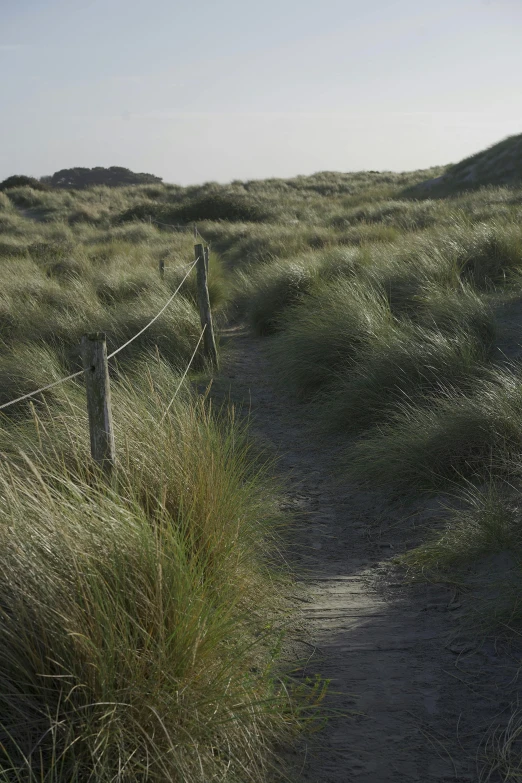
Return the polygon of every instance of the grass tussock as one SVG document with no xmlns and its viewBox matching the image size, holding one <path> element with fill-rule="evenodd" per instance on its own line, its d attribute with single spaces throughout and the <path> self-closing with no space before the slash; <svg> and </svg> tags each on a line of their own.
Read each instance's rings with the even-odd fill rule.
<svg viewBox="0 0 522 783">
<path fill-rule="evenodd" d="M 461 332 L 448 335 L 409 324 L 386 332 L 367 350 L 363 352 L 358 362 L 342 371 L 333 373 L 326 391 L 317 402 L 322 403 L 320 413 L 325 426 L 336 430 L 340 427 L 348 432 L 359 432 L 386 420 L 400 404 L 423 404 L 427 396 L 441 392 L 449 385 L 455 390 L 471 392 L 477 380 L 485 375 L 485 365 L 488 353 L 484 346 L 467 332 Z"/>
<path fill-rule="evenodd" d="M 520 522 L 520 508 L 511 484 L 492 481 L 487 481 L 480 487 L 470 486 L 459 495 L 459 504 L 448 512 L 442 532 L 432 533 L 429 540 L 403 557 L 404 564 L 414 573 L 425 572 L 454 575 L 459 574 L 462 582 L 471 563 L 503 553 L 511 553 L 515 560 L 521 562 L 522 548 L 522 528 Z"/>
<path fill-rule="evenodd" d="M 430 491 L 454 485 L 464 479 L 482 481 L 492 475 L 503 476 L 509 468 L 509 462 L 520 455 L 522 408 L 522 396 L 519 371 L 491 370 L 488 378 L 477 380 L 470 394 L 463 394 L 451 388 L 447 388 L 418 405 L 411 403 L 403 404 L 391 414 L 390 418 L 356 446 L 350 470 L 359 478 L 417 491 Z"/>
<path fill-rule="evenodd" d="M 276 261 L 251 269 L 239 272 L 236 278 L 236 285 L 240 292 L 236 299 L 236 305 L 240 313 L 246 315 L 255 333 L 259 335 L 271 334 L 281 328 L 280 320 L 285 310 L 312 292 L 318 280 L 317 266 L 307 256 L 287 262 Z"/>
<path fill-rule="evenodd" d="M 42 387 L 60 380 L 66 374 L 64 364 L 60 359 L 58 352 L 47 346 L 33 342 L 12 344 L 12 353 L 0 356 L 0 405 L 9 402 L 17 397 L 22 396 Z M 21 403 L 8 409 L 10 415 L 23 411 L 27 412 L 27 403 Z M 46 400 L 61 395 L 61 387 L 56 387 L 47 392 Z"/>
<path fill-rule="evenodd" d="M 520 477 L 519 459 L 512 461 L 509 481 L 499 480 L 492 476 L 477 487 L 470 483 L 448 504 L 444 522 L 435 529 L 427 530 L 424 542 L 401 557 L 399 561 L 411 579 L 444 582 L 458 589 L 463 610 L 460 624 L 472 635 L 506 640 L 519 632 L 522 619 L 522 555 L 521 514 L 518 485 Z"/>
<path fill-rule="evenodd" d="M 480 783 L 489 783 L 499 777 L 507 783 L 518 783 L 522 778 L 522 715 L 518 705 L 511 714 L 505 727 L 492 729 L 488 734 L 484 748 L 486 762 L 480 778 Z"/>
<path fill-rule="evenodd" d="M 265 222 L 270 221 L 273 215 L 270 209 L 259 200 L 245 193 L 220 191 L 201 194 L 188 198 L 180 203 L 176 197 L 176 204 L 158 204 L 155 200 L 139 203 L 119 215 L 118 220 L 122 222 L 133 221 L 137 219 L 146 220 L 151 219 L 160 223 L 179 225 L 208 220 L 212 221 L 247 222 Z"/>
<path fill-rule="evenodd" d="M 0 586 L 0 707 L 1 769 L 5 780 L 111 780 L 120 779 L 204 781 L 217 774 L 228 780 L 264 780 L 274 774 L 273 742 L 292 737 L 300 721 L 298 706 L 272 665 L 278 642 L 277 509 L 273 493 L 267 489 L 267 467 L 252 457 L 246 435 L 231 413 L 215 414 L 185 387 L 163 418 L 177 381 L 167 363 L 149 360 L 113 386 L 118 452 L 118 487 L 103 486 L 86 460 L 86 425 L 79 389 L 70 391 L 65 408 L 49 408 L 33 419 L 4 426 L 1 435 L 4 458 L 0 472 L 2 516 Z"/>
<path fill-rule="evenodd" d="M 358 355 L 390 328 L 392 323 L 390 311 L 385 296 L 348 280 L 338 280 L 334 286 L 327 286 L 306 298 L 306 306 L 295 306 L 285 313 L 282 331 L 274 341 L 271 347 L 275 367 L 282 384 L 304 397 L 309 396 L 330 382 L 333 373 L 344 367 L 352 366 Z"/>
</svg>

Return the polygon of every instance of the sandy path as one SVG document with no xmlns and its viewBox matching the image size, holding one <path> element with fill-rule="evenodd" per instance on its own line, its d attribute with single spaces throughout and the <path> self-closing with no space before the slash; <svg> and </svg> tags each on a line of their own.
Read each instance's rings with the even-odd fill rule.
<svg viewBox="0 0 522 783">
<path fill-rule="evenodd" d="M 453 592 L 436 586 L 404 586 L 388 560 L 413 542 L 417 527 L 427 524 L 439 514 L 437 504 L 405 506 L 374 493 L 341 485 L 334 478 L 335 441 L 319 442 L 303 417 L 304 411 L 275 391 L 270 381 L 270 369 L 265 353 L 267 342 L 250 337 L 243 329 L 230 329 L 223 334 L 227 357 L 214 393 L 218 398 L 226 395 L 251 410 L 255 437 L 279 453 L 279 467 L 289 486 L 287 504 L 301 519 L 291 557 L 300 569 L 302 592 L 295 600 L 301 608 L 294 632 L 312 655 L 306 666 L 306 674 L 318 672 L 330 679 L 332 692 L 327 705 L 343 714 L 332 718 L 314 746 L 302 747 L 297 755 L 298 780 L 319 783 L 405 783 L 409 781 L 479 781 L 484 733 L 507 713 L 518 693 L 512 677 L 518 656 L 501 655 L 492 643 L 467 645 L 466 640 L 449 642 L 460 606 Z"/>
</svg>

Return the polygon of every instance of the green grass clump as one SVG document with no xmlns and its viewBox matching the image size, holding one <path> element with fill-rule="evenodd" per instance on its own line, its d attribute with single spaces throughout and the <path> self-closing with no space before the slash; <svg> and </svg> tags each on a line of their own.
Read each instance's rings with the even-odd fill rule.
<svg viewBox="0 0 522 783">
<path fill-rule="evenodd" d="M 479 482 L 491 475 L 504 475 L 509 461 L 520 454 L 522 433 L 522 390 L 519 373 L 506 370 L 490 370 L 490 378 L 478 380 L 471 394 L 462 394 L 449 388 L 442 394 L 427 399 L 419 405 L 403 404 L 389 419 L 356 445 L 350 468 L 352 474 L 367 481 L 419 492 L 437 490 L 460 483 L 464 479 Z"/>
<path fill-rule="evenodd" d="M 315 253 L 314 258 L 316 263 L 319 267 L 319 276 L 322 281 L 326 282 L 335 281 L 339 278 L 346 278 L 355 279 L 362 274 L 368 261 L 368 256 L 365 251 L 355 247 L 337 246 L 332 246 Z"/>
<path fill-rule="evenodd" d="M 357 432 L 386 420 L 400 403 L 422 404 L 427 396 L 442 392 L 450 383 L 452 388 L 470 392 L 479 378 L 484 376 L 488 353 L 486 347 L 467 332 L 459 332 L 449 335 L 410 324 L 395 327 L 386 332 L 365 351 L 356 363 L 341 372 L 334 372 L 328 387 L 318 402 L 321 406 L 319 414 L 325 426 L 336 431 L 340 429 L 353 432 Z"/>
<path fill-rule="evenodd" d="M 28 221 L 14 211 L 7 210 L 3 211 L 0 208 L 0 234 L 8 235 L 10 239 L 19 239 L 26 238 L 28 233 Z"/>
<path fill-rule="evenodd" d="M 50 347 L 34 342 L 13 344 L 9 353 L 0 356 L 0 405 L 9 402 L 18 397 L 59 380 L 67 374 L 64 365 L 56 351 Z M 28 403 L 22 402 L 5 410 L 10 415 L 21 410 L 26 411 Z M 45 399 L 53 398 L 62 393 L 59 385 L 46 393 Z M 39 404 L 43 398 L 39 396 L 33 403 Z"/>
<path fill-rule="evenodd" d="M 451 335 L 463 330 L 468 332 L 471 337 L 481 343 L 486 351 L 490 349 L 494 343 L 497 336 L 497 323 L 491 304 L 483 294 L 474 290 L 472 286 L 463 283 L 454 289 L 427 286 L 415 301 L 415 309 L 412 313 L 412 317 L 416 323 L 429 329 L 439 332 L 444 335 Z"/>
<path fill-rule="evenodd" d="M 0 263 L 7 259 L 27 256 L 28 244 L 18 237 L 8 236 L 4 236 L 4 238 L 0 239 Z"/>
<path fill-rule="evenodd" d="M 139 270 L 131 277 L 125 274 L 125 270 L 117 267 L 97 276 L 93 282 L 96 295 L 103 305 L 112 306 L 122 303 L 130 304 L 154 292 L 159 293 L 162 289 L 158 274 L 150 269 Z"/>
<path fill-rule="evenodd" d="M 497 481 L 488 481 L 479 487 L 468 487 L 447 507 L 443 524 L 426 531 L 426 541 L 400 557 L 400 562 L 410 578 L 416 581 L 443 582 L 459 589 L 459 602 L 463 607 L 461 622 L 468 633 L 498 638 L 511 636 L 520 626 L 522 619 L 522 523 L 516 485 Z"/>
<path fill-rule="evenodd" d="M 332 225 L 338 228 L 343 228 L 359 224 L 375 224 L 379 223 L 406 231 L 418 231 L 435 225 L 441 220 L 442 207 L 437 201 L 426 201 L 414 203 L 409 201 L 392 200 L 388 201 L 379 201 L 375 203 L 364 203 L 356 207 L 349 208 L 332 219 Z"/>
<path fill-rule="evenodd" d="M 119 222 L 123 222 L 152 219 L 166 224 L 186 224 L 196 221 L 263 222 L 269 221 L 274 218 L 271 210 L 256 199 L 244 193 L 224 192 L 214 193 L 203 193 L 194 198 L 190 198 L 182 202 L 171 205 L 159 203 L 152 200 L 148 202 L 139 203 L 121 213 L 118 217 Z"/>
<path fill-rule="evenodd" d="M 13 208 L 13 205 L 8 196 L 4 193 L 0 191 L 0 213 L 12 212 Z"/>
<path fill-rule="evenodd" d="M 107 244 L 113 249 L 115 254 L 120 253 L 129 254 L 129 245 L 134 246 L 146 244 L 150 246 L 159 242 L 163 245 L 176 249 L 182 247 L 189 251 L 190 247 L 184 235 L 173 233 L 162 238 L 158 228 L 153 224 L 138 222 L 133 222 L 128 224 L 112 226 L 101 232 L 97 230 L 93 235 L 91 241 L 96 244 Z"/>
<path fill-rule="evenodd" d="M 198 340 L 201 330 L 199 316 L 193 304 L 183 297 L 179 295 L 156 321 L 122 353 L 121 360 L 124 365 L 143 352 L 152 349 L 158 350 L 162 357 L 169 361 L 175 367 L 181 367 L 187 363 Z M 156 293 L 137 300 L 131 309 L 125 302 L 121 302 L 104 315 L 101 324 L 108 337 L 108 349 L 110 353 L 144 328 L 151 321 L 151 313 L 157 313 L 165 303 L 165 297 Z M 201 367 L 201 357 L 197 357 L 196 366 Z"/>
<path fill-rule="evenodd" d="M 293 221 L 294 225 L 286 225 L 256 223 L 246 224 L 204 223 L 201 227 L 201 233 L 212 241 L 212 246 L 222 257 L 226 265 L 231 269 L 250 267 L 284 258 L 293 258 L 313 249 L 325 248 L 333 242 L 332 231 L 321 226 L 295 225 L 299 221 Z"/>
<path fill-rule="evenodd" d="M 46 193 L 41 190 L 36 190 L 32 187 L 26 185 L 22 186 L 9 188 L 6 193 L 12 204 L 20 208 L 31 208 L 40 206 L 45 201 Z"/>
<path fill-rule="evenodd" d="M 519 499 L 519 466 L 513 463 L 513 476 L 517 477 L 515 483 L 490 480 L 478 487 L 467 487 L 447 508 L 443 524 L 426 532 L 426 541 L 399 558 L 409 577 L 416 581 L 442 582 L 457 587 L 462 608 L 461 625 L 467 634 L 484 638 L 505 639 L 519 633 L 522 617 L 522 529 Z"/>
<path fill-rule="evenodd" d="M 217 193 L 203 194 L 181 206 L 179 214 L 184 222 L 208 220 L 215 221 L 223 220 L 231 222 L 269 222 L 274 218 L 274 214 L 267 205 L 247 194 L 221 192 Z"/>
<path fill-rule="evenodd" d="M 482 291 L 491 292 L 508 282 L 516 280 L 522 263 L 522 233 L 519 226 L 510 221 L 503 224 L 491 222 L 486 225 L 470 226 L 462 215 L 450 226 L 403 238 L 392 246 L 374 247 L 367 250 L 369 258 L 364 274 L 367 284 L 384 288 L 394 314 L 399 316 L 405 314 L 412 316 L 418 308 L 418 303 L 426 297 L 427 292 L 445 295 L 459 294 L 463 289 L 478 296 Z"/>
<path fill-rule="evenodd" d="M 505 225 L 501 226 L 493 224 L 478 226 L 463 247 L 461 262 L 462 276 L 466 279 L 470 280 L 479 288 L 486 288 L 500 284 L 514 277 L 522 268 L 522 231 L 519 225 Z"/>
<path fill-rule="evenodd" d="M 274 774 L 273 742 L 290 738 L 299 725 L 298 712 L 272 665 L 278 644 L 277 621 L 277 512 L 264 465 L 252 461 L 247 437 L 232 415 L 215 415 L 185 387 L 163 418 L 178 380 L 166 364 L 150 359 L 112 387 L 118 455 L 117 487 L 104 486 L 87 459 L 87 425 L 80 388 L 70 388 L 68 405 L 1 430 L 0 503 L 2 512 L 0 570 L 0 708 L 1 774 L 5 780 L 81 781 L 95 776 L 97 781 L 117 780 L 123 772 L 131 780 L 206 781 L 217 774 L 224 780 L 265 781 Z"/>
<path fill-rule="evenodd" d="M 386 225 L 361 223 L 354 226 L 343 229 L 338 236 L 338 241 L 341 245 L 361 247 L 373 243 L 391 243 L 400 238 L 400 233 L 395 227 Z"/>
<path fill-rule="evenodd" d="M 286 311 L 283 321 L 284 328 L 270 347 L 277 374 L 282 385 L 304 397 L 316 392 L 331 380 L 332 374 L 354 364 L 360 352 L 368 347 L 372 342 L 381 339 L 381 335 L 393 326 L 391 314 L 385 297 L 374 290 L 358 285 L 350 280 L 340 279 L 332 286 L 326 286 L 306 298 L 306 306 L 297 305 Z"/>
<path fill-rule="evenodd" d="M 522 527 L 519 508 L 512 486 L 488 481 L 483 487 L 470 487 L 460 495 L 458 505 L 449 511 L 445 519 L 443 529 L 437 532 L 433 531 L 426 542 L 404 555 L 400 560 L 415 574 L 436 574 L 464 582 L 471 565 L 483 558 L 509 552 L 518 561 L 522 564 Z"/>
<path fill-rule="evenodd" d="M 241 293 L 235 298 L 239 308 L 246 315 L 254 332 L 259 335 L 270 334 L 278 330 L 284 311 L 301 300 L 314 289 L 319 277 L 316 259 L 312 256 L 296 257 L 290 261 L 277 261 L 237 273 L 236 285 Z"/>
</svg>

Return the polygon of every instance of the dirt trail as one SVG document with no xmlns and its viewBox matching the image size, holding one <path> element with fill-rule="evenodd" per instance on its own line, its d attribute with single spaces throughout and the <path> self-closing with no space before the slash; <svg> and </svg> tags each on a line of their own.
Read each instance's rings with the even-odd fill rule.
<svg viewBox="0 0 522 783">
<path fill-rule="evenodd" d="M 302 592 L 295 599 L 301 608 L 294 632 L 296 644 L 307 650 L 306 674 L 318 672 L 331 680 L 330 707 L 342 713 L 331 719 L 315 745 L 301 748 L 297 756 L 298 780 L 316 783 L 405 783 L 409 781 L 480 781 L 484 734 L 507 716 L 517 695 L 513 677 L 519 656 L 500 653 L 492 642 L 477 643 L 453 637 L 460 603 L 453 592 L 436 586 L 406 586 L 388 561 L 412 544 L 419 529 L 442 514 L 438 503 L 405 506 L 374 493 L 339 484 L 333 475 L 338 442 L 319 442 L 307 424 L 304 411 L 272 388 L 265 341 L 250 337 L 243 329 L 230 329 L 223 334 L 227 358 L 214 394 L 227 396 L 251 410 L 255 436 L 279 454 L 279 469 L 287 479 L 289 508 L 298 512 L 301 521 L 292 555 L 301 575 Z"/>
</svg>

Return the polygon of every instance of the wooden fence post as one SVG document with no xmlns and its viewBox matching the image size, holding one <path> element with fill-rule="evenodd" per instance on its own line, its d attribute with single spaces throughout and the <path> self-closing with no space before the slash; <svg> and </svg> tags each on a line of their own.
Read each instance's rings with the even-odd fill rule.
<svg viewBox="0 0 522 783">
<path fill-rule="evenodd" d="M 209 249 L 207 245 L 204 249 L 204 255 L 206 271 L 207 276 L 208 278 L 209 264 Z"/>
<path fill-rule="evenodd" d="M 207 282 L 207 275 L 204 252 L 202 244 L 195 244 L 195 257 L 197 261 L 197 281 L 198 303 L 199 307 L 201 324 L 205 331 L 203 336 L 204 350 L 206 355 L 210 360 L 214 367 L 218 368 L 218 358 L 213 329 L 212 318 L 209 297 Z"/>
<path fill-rule="evenodd" d="M 106 336 L 103 332 L 83 336 L 81 346 L 87 396 L 87 405 L 89 422 L 91 453 L 93 459 L 100 465 L 107 476 L 111 476 L 115 466 L 115 444 L 112 418 L 106 340 Z"/>
<path fill-rule="evenodd" d="M 159 271 L 160 277 L 162 280 L 164 279 L 165 263 L 163 260 L 160 260 L 159 263 Z"/>
<path fill-rule="evenodd" d="M 194 239 L 197 239 L 198 235 L 197 223 L 195 222 L 194 221 L 193 227 L 193 231 Z"/>
</svg>

